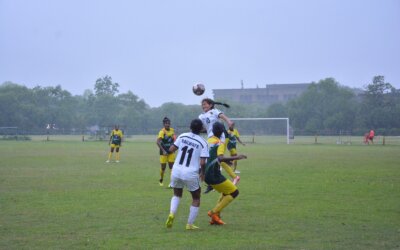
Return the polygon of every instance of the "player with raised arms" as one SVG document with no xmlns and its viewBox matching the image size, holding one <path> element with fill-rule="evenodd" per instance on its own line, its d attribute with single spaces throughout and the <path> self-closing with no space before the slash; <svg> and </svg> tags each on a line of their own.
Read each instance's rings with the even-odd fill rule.
<svg viewBox="0 0 400 250">
<path fill-rule="evenodd" d="M 199 212 L 201 191 L 200 181 L 204 181 L 205 169 L 205 165 L 209 154 L 207 142 L 199 135 L 202 129 L 202 123 L 200 119 L 193 119 L 190 125 L 191 132 L 181 134 L 170 148 L 170 152 L 178 151 L 175 162 L 172 169 L 171 180 L 171 186 L 173 189 L 173 196 L 170 203 L 170 212 L 166 224 L 166 228 L 171 228 L 183 193 L 183 188 L 186 187 L 190 192 L 192 196 L 192 201 L 187 222 L 186 229 L 189 230 L 198 229 L 198 227 L 193 224 Z"/>
<path fill-rule="evenodd" d="M 231 107 L 225 103 L 217 102 L 209 98 L 204 98 L 201 103 L 203 111 L 203 113 L 199 115 L 199 119 L 202 121 L 204 130 L 207 132 L 208 139 L 213 136 L 213 125 L 221 119 L 227 123 L 229 127 L 232 126 L 233 122 L 221 111 L 214 106 L 217 105 L 222 105 L 227 108 Z M 240 177 L 234 173 L 230 167 L 225 164 L 222 166 L 232 179 L 236 179 L 236 183 Z M 209 185 L 204 193 L 209 193 L 212 189 L 212 187 Z M 225 140 L 225 132 L 220 137 L 220 139 L 223 143 Z"/>
</svg>

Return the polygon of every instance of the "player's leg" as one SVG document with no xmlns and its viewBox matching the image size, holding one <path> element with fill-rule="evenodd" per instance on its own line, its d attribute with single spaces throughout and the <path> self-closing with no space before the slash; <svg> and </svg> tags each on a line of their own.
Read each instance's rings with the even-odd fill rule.
<svg viewBox="0 0 400 250">
<path fill-rule="evenodd" d="M 120 159 L 120 152 L 119 154 L 120 146 L 118 145 L 116 145 L 116 162 L 118 163 Z"/>
<path fill-rule="evenodd" d="M 235 174 L 230 166 L 225 162 L 221 162 L 220 165 L 228 174 L 232 179 L 236 178 L 236 174 Z"/>
<path fill-rule="evenodd" d="M 183 191 L 183 185 L 180 180 L 171 179 L 171 183 L 173 186 L 174 187 L 173 192 L 174 193 L 170 203 L 170 212 L 167 219 L 166 224 L 167 229 L 172 227 L 175 216 L 176 213 L 179 206 L 180 201 L 182 197 Z"/>
<path fill-rule="evenodd" d="M 169 154 L 167 159 L 168 163 L 168 165 L 170 172 L 170 177 L 172 173 L 172 169 L 174 164 L 175 158 L 175 154 L 173 153 L 174 154 Z M 168 186 L 171 187 L 171 185 Z"/>
<path fill-rule="evenodd" d="M 113 144 L 111 144 L 111 146 L 107 161 L 106 160 L 107 163 L 110 162 L 112 155 L 114 151 L 115 145 Z"/>
<path fill-rule="evenodd" d="M 234 160 L 233 163 L 233 169 L 234 173 L 238 174 L 241 172 L 237 170 L 237 160 Z M 236 148 L 232 148 L 231 150 L 230 148 L 230 153 L 231 157 L 237 156 L 237 152 Z"/>
<path fill-rule="evenodd" d="M 369 138 L 368 134 L 365 134 L 364 137 L 364 144 L 369 144 L 368 139 L 369 139 L 368 136 Z"/>
<path fill-rule="evenodd" d="M 235 185 L 229 180 L 225 180 L 224 182 L 216 185 L 213 185 L 213 188 L 219 192 L 223 195 L 223 197 L 219 199 L 216 205 L 213 209 L 208 212 L 208 214 L 211 218 L 210 224 L 214 224 L 221 225 L 226 224 L 220 219 L 219 215 L 222 210 L 227 206 L 239 195 L 239 191 Z"/>
<path fill-rule="evenodd" d="M 164 175 L 165 173 L 167 160 L 167 156 L 165 155 L 160 155 L 160 177 L 159 182 L 160 186 L 163 186 Z"/>
<path fill-rule="evenodd" d="M 200 182 L 198 178 L 191 181 L 187 185 L 190 192 L 192 196 L 192 204 L 191 204 L 187 223 L 186 228 L 188 230 L 198 229 L 198 227 L 194 225 L 194 222 L 198 215 L 200 204 L 200 199 L 201 193 Z"/>
</svg>

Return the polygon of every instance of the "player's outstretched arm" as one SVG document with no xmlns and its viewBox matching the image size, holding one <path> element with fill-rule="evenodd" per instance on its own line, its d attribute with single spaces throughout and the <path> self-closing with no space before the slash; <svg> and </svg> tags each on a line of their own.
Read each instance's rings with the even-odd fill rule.
<svg viewBox="0 0 400 250">
<path fill-rule="evenodd" d="M 232 126 L 233 122 L 224 114 L 222 112 L 219 116 L 219 118 L 220 118 L 225 121 L 228 125 L 228 127 Z"/>
<path fill-rule="evenodd" d="M 242 154 L 240 155 L 230 157 L 226 157 L 222 155 L 219 155 L 218 158 L 219 162 L 226 162 L 228 163 L 235 160 L 247 159 L 247 156 Z"/>
</svg>

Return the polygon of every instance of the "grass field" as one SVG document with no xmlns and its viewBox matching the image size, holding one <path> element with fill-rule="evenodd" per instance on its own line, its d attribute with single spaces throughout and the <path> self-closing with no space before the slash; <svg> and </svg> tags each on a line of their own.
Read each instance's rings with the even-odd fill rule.
<svg viewBox="0 0 400 250">
<path fill-rule="evenodd" d="M 164 224 L 168 214 L 172 190 L 158 186 L 159 172 L 158 152 L 154 141 L 130 141 L 124 144 L 121 155 L 121 163 L 105 164 L 108 147 L 107 142 L 52 141 L 33 140 L 24 142 L 12 141 L 0 141 L 0 249 L 228 249 L 400 249 L 400 146 L 326 145 L 276 145 L 254 144 L 240 147 L 239 151 L 248 155 L 248 159 L 240 162 L 238 168 L 241 172 L 240 195 L 222 214 L 227 226 L 209 226 L 207 211 L 215 205 L 218 195 L 214 192 L 202 196 L 202 203 L 196 223 L 202 230 L 189 232 L 184 229 L 188 214 L 190 195 L 186 191 L 172 229 L 166 229 Z"/>
</svg>

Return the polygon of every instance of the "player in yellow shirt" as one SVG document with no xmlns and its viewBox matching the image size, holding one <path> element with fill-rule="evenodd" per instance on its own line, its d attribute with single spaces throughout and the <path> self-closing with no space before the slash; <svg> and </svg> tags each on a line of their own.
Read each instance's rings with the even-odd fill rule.
<svg viewBox="0 0 400 250">
<path fill-rule="evenodd" d="M 230 125 L 228 130 L 227 133 L 228 134 L 226 142 L 227 146 L 227 148 L 229 151 L 231 156 L 233 157 L 237 155 L 237 150 L 236 148 L 237 142 L 241 143 L 244 147 L 245 146 L 245 142 L 244 144 L 240 139 L 240 135 L 238 131 L 235 127 L 235 123 L 233 121 L 231 125 Z M 237 162 L 235 159 L 233 162 L 233 169 L 236 174 L 238 174 L 241 172 L 237 170 L 236 171 L 237 166 Z"/>
<path fill-rule="evenodd" d="M 225 147 L 224 143 L 220 139 L 220 138 L 224 130 L 224 125 L 219 122 L 215 122 L 212 130 L 213 136 L 208 139 L 209 149 L 209 156 L 206 167 L 205 172 L 205 182 L 213 187 L 217 191 L 222 194 L 217 202 L 216 206 L 208 212 L 208 216 L 211 217 L 210 224 L 215 225 L 224 225 L 225 223 L 221 220 L 220 215 L 221 211 L 227 206 L 239 195 L 239 191 L 234 182 L 230 181 L 231 180 L 225 178 L 221 173 L 220 167 L 230 169 L 230 167 L 225 164 L 235 160 L 245 159 L 248 158 L 244 155 L 239 155 L 232 157 L 225 157 L 224 155 Z"/>
<path fill-rule="evenodd" d="M 160 175 L 159 186 L 163 186 L 164 175 L 165 173 L 167 161 L 171 173 L 175 158 L 175 153 L 169 151 L 170 146 L 173 145 L 174 141 L 176 140 L 176 136 L 173 128 L 169 126 L 171 125 L 171 123 L 170 119 L 166 116 L 163 120 L 163 125 L 164 127 L 159 131 L 156 143 L 160 150 L 160 165 L 161 163 Z"/>
<path fill-rule="evenodd" d="M 122 144 L 123 133 L 122 132 L 119 128 L 119 125 L 115 125 L 114 128 L 111 133 L 109 141 L 109 145 L 111 145 L 111 148 L 108 156 L 108 160 L 105 162 L 109 163 L 115 148 L 116 151 L 116 155 L 115 157 L 116 161 L 114 162 L 119 163 L 120 157 L 119 150 Z"/>
</svg>

